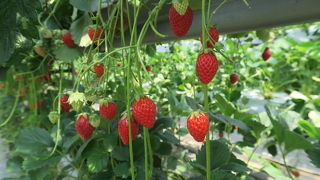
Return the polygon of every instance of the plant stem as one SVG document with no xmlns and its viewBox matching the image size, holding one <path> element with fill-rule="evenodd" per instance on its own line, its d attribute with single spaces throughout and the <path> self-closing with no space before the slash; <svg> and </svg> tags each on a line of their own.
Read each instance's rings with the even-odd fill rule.
<svg viewBox="0 0 320 180">
<path fill-rule="evenodd" d="M 149 177 L 148 170 L 149 172 L 148 165 L 148 149 L 147 144 L 148 146 L 147 141 L 147 133 L 148 129 L 145 127 L 143 127 L 144 139 L 144 150 L 145 166 L 145 179 L 148 180 L 149 178 Z"/>
<path fill-rule="evenodd" d="M 152 178 L 153 172 L 153 154 L 151 146 L 150 138 L 149 131 L 147 131 L 147 136 L 148 146 L 149 152 L 150 166 L 150 171 L 149 176 L 150 174 L 150 180 Z"/>
<path fill-rule="evenodd" d="M 294 180 L 294 179 L 291 174 L 286 162 L 285 155 L 285 154 L 282 149 L 279 143 L 279 148 L 281 152 L 285 167 L 289 177 L 293 180 Z"/>
<path fill-rule="evenodd" d="M 209 130 L 206 136 L 206 166 L 207 180 L 210 180 L 211 178 L 211 163 L 210 161 L 211 159 L 210 154 L 211 156 L 210 147 L 210 132 Z M 204 108 L 206 113 L 208 114 L 209 109 L 208 104 L 208 89 L 207 85 L 203 85 L 204 97 Z"/>
</svg>

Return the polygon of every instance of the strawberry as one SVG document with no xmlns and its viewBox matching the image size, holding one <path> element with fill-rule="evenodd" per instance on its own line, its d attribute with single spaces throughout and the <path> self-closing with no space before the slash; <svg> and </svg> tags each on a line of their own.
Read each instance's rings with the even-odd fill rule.
<svg viewBox="0 0 320 180">
<path fill-rule="evenodd" d="M 80 114 L 77 119 L 75 124 L 76 130 L 80 137 L 85 140 L 89 139 L 92 135 L 94 128 L 91 124 L 90 124 L 88 116 L 85 114 Z"/>
<path fill-rule="evenodd" d="M 46 56 L 46 51 L 44 46 L 40 45 L 36 45 L 35 47 L 34 45 L 34 50 L 39 56 L 44 57 Z"/>
<path fill-rule="evenodd" d="M 197 59 L 196 65 L 196 69 L 197 75 L 202 84 L 208 84 L 213 78 L 217 72 L 218 68 L 218 61 L 215 55 L 209 52 L 210 53 L 205 53 L 207 52 L 200 54 Z"/>
<path fill-rule="evenodd" d="M 23 80 L 23 76 L 19 75 L 16 76 L 17 80 L 21 80 L 19 81 Z"/>
<path fill-rule="evenodd" d="M 112 120 L 116 115 L 117 111 L 117 105 L 113 102 L 107 102 L 109 103 L 104 103 L 100 106 L 100 110 L 99 111 L 102 117 L 108 120 Z"/>
<path fill-rule="evenodd" d="M 272 53 L 271 52 L 270 48 L 268 47 L 266 48 L 265 49 L 262 55 L 263 60 L 266 61 L 270 58 Z"/>
<path fill-rule="evenodd" d="M 219 136 L 218 134 L 219 138 L 224 138 L 224 133 L 223 132 L 219 132 Z"/>
<path fill-rule="evenodd" d="M 71 48 L 73 48 L 75 46 L 74 42 L 72 38 L 72 36 L 70 32 L 67 33 L 62 35 L 61 34 L 61 39 L 64 43 L 66 45 Z"/>
<path fill-rule="evenodd" d="M 21 94 L 20 92 L 19 97 L 23 97 L 27 92 L 27 88 L 22 88 L 21 90 Z"/>
<path fill-rule="evenodd" d="M 6 86 L 6 84 L 0 84 L 0 88 L 5 88 Z"/>
<path fill-rule="evenodd" d="M 94 70 L 97 76 L 97 77 L 101 77 L 104 73 L 104 64 L 95 64 L 94 66 Z"/>
<path fill-rule="evenodd" d="M 230 77 L 230 82 L 231 84 L 235 84 L 239 79 L 239 76 L 236 74 L 231 74 Z"/>
<path fill-rule="evenodd" d="M 69 112 L 70 110 L 70 104 L 68 102 L 68 98 L 69 100 L 68 96 L 62 96 L 60 99 L 60 103 L 61 107 L 64 112 Z"/>
<path fill-rule="evenodd" d="M 156 106 L 154 102 L 150 99 L 146 97 L 142 96 L 141 96 L 138 101 L 135 101 L 133 105 L 133 110 L 132 114 L 134 118 L 137 122 L 138 123 L 147 128 L 151 128 L 154 124 L 156 119 Z"/>
<path fill-rule="evenodd" d="M 146 71 L 149 72 L 153 69 L 152 68 L 151 66 L 146 66 Z"/>
<path fill-rule="evenodd" d="M 293 176 L 298 177 L 300 176 L 300 173 L 297 171 L 292 170 L 291 173 Z"/>
<path fill-rule="evenodd" d="M 49 113 L 48 117 L 51 123 L 54 124 L 60 119 L 60 115 L 57 111 L 53 111 Z"/>
<path fill-rule="evenodd" d="M 190 114 L 187 120 L 187 128 L 189 132 L 194 139 L 199 142 L 203 142 L 207 133 L 208 132 L 210 123 L 209 124 L 209 119 L 206 113 L 198 111 L 195 111 Z"/>
<path fill-rule="evenodd" d="M 217 28 L 212 27 L 210 28 L 209 29 L 210 40 L 207 41 L 207 46 L 208 48 L 212 48 L 214 47 L 212 43 L 211 44 L 211 40 L 214 44 L 216 44 L 214 43 L 219 41 L 219 33 L 217 29 Z M 202 35 L 201 33 L 200 38 L 201 44 L 202 42 Z"/>
<path fill-rule="evenodd" d="M 119 120 L 118 125 L 118 132 L 121 139 L 123 143 L 123 144 L 128 145 L 129 143 L 129 130 L 128 125 L 127 114 L 123 114 L 125 115 Z M 131 134 L 132 140 L 134 140 L 138 133 L 139 128 L 136 122 L 131 119 Z"/>
<path fill-rule="evenodd" d="M 238 126 L 234 126 L 234 130 L 237 130 L 239 127 Z"/>
<path fill-rule="evenodd" d="M 95 39 L 95 40 L 100 38 L 102 32 L 102 28 L 99 28 L 96 30 L 92 28 L 91 27 L 88 31 L 88 34 L 91 40 Z"/>
<path fill-rule="evenodd" d="M 171 7 L 169 11 L 169 18 L 170 26 L 172 31 L 176 36 L 181 37 L 185 36 L 189 30 L 192 24 L 193 18 L 193 12 L 190 7 L 187 7 L 187 8 L 184 14 L 179 14 L 179 12 L 174 8 L 176 7 L 172 6 Z"/>
</svg>

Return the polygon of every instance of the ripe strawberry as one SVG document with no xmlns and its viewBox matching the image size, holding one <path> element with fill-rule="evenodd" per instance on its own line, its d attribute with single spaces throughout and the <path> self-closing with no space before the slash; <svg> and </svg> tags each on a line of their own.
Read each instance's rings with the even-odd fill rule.
<svg viewBox="0 0 320 180">
<path fill-rule="evenodd" d="M 206 113 L 198 111 L 195 111 L 190 114 L 187 120 L 187 128 L 189 132 L 194 139 L 199 142 L 203 142 L 206 135 L 209 129 L 209 124 L 210 126 L 208 115 L 207 117 Z"/>
<path fill-rule="evenodd" d="M 97 76 L 97 77 L 101 77 L 104 73 L 104 64 L 95 64 L 94 66 L 94 70 Z"/>
<path fill-rule="evenodd" d="M 85 114 L 80 114 L 75 124 L 76 130 L 80 137 L 85 140 L 89 139 L 92 135 L 94 128 L 90 123 L 89 121 L 89 117 Z"/>
<path fill-rule="evenodd" d="M 297 171 L 292 170 L 291 173 L 293 176 L 298 177 L 300 176 L 300 173 Z"/>
<path fill-rule="evenodd" d="M 224 138 L 224 133 L 223 132 L 219 132 L 219 136 L 218 134 L 219 138 Z"/>
<path fill-rule="evenodd" d="M 149 72 L 153 69 L 152 68 L 151 66 L 146 66 L 146 71 Z"/>
<path fill-rule="evenodd" d="M 0 84 L 0 88 L 5 88 L 6 86 L 6 84 Z"/>
<path fill-rule="evenodd" d="M 219 33 L 217 29 L 217 28 L 212 27 L 210 28 L 209 29 L 210 40 L 207 41 L 207 46 L 208 48 L 212 48 L 214 47 L 212 43 L 211 42 L 211 41 L 214 42 L 214 43 L 219 41 Z M 201 33 L 200 38 L 201 44 L 202 42 L 202 35 Z"/>
<path fill-rule="evenodd" d="M 181 37 L 185 36 L 186 34 L 189 30 L 192 24 L 193 18 L 193 12 L 189 6 L 186 11 L 183 15 L 180 15 L 174 7 L 175 6 L 172 6 L 169 11 L 169 17 L 170 25 L 171 29 L 176 36 Z"/>
<path fill-rule="evenodd" d="M 22 80 L 23 78 L 23 76 L 19 75 L 15 77 L 18 79 L 16 80 Z"/>
<path fill-rule="evenodd" d="M 197 75 L 202 84 L 208 84 L 213 78 L 217 72 L 218 68 L 218 61 L 215 55 L 209 52 L 210 53 L 203 53 L 198 56 L 196 64 L 196 69 Z"/>
<path fill-rule="evenodd" d="M 70 110 L 70 104 L 68 102 L 68 98 L 69 100 L 68 96 L 62 96 L 60 99 L 60 103 L 61 107 L 64 112 L 69 112 Z"/>
<path fill-rule="evenodd" d="M 234 126 L 234 130 L 237 130 L 239 127 L 238 126 Z"/>
<path fill-rule="evenodd" d="M 96 32 L 95 29 L 91 28 L 88 30 L 88 34 L 91 40 L 95 39 L 96 40 L 100 38 L 102 32 L 102 28 L 98 28 Z"/>
<path fill-rule="evenodd" d="M 137 122 L 138 123 L 147 128 L 151 128 L 154 124 L 156 119 L 156 106 L 152 99 L 146 98 L 148 97 L 141 96 L 139 100 L 140 101 L 135 101 L 133 105 L 133 110 L 132 114 L 134 118 Z"/>
<path fill-rule="evenodd" d="M 118 125 L 118 132 L 121 139 L 124 145 L 125 143 L 125 145 L 129 144 L 129 130 L 128 125 L 127 114 L 126 114 L 119 120 Z M 131 134 L 132 140 L 134 140 L 138 133 L 139 128 L 136 122 L 131 119 Z"/>
<path fill-rule="evenodd" d="M 235 84 L 239 79 L 239 76 L 236 74 L 231 74 L 230 77 L 230 82 L 231 84 Z"/>
<path fill-rule="evenodd" d="M 265 49 L 262 55 L 263 60 L 266 61 L 270 58 L 272 53 L 271 52 L 270 48 L 268 47 L 266 48 Z"/>
<path fill-rule="evenodd" d="M 117 105 L 113 102 L 107 102 L 109 103 L 104 103 L 100 106 L 100 110 L 99 111 L 102 117 L 108 120 L 112 120 L 116 115 L 117 111 Z"/>
<path fill-rule="evenodd" d="M 74 42 L 72 38 L 72 36 L 70 32 L 69 31 L 68 33 L 61 35 L 61 39 L 64 43 L 65 44 L 69 47 L 72 48 L 75 46 Z"/>
</svg>

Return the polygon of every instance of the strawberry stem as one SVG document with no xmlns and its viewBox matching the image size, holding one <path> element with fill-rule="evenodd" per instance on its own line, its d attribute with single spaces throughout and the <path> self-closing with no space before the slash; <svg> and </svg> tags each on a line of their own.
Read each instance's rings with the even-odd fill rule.
<svg viewBox="0 0 320 180">
<path fill-rule="evenodd" d="M 148 129 L 145 127 L 143 127 L 144 139 L 144 150 L 145 166 L 145 179 L 147 180 L 149 179 L 148 168 L 148 149 L 147 144 L 148 146 L 147 141 L 147 135 L 148 131 L 147 133 Z"/>
</svg>

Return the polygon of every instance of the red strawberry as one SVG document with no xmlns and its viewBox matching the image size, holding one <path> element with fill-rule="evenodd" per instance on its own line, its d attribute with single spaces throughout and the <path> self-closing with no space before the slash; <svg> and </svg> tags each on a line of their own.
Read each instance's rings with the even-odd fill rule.
<svg viewBox="0 0 320 180">
<path fill-rule="evenodd" d="M 231 74 L 230 77 L 230 82 L 231 84 L 235 84 L 239 79 L 239 76 L 236 74 Z"/>
<path fill-rule="evenodd" d="M 19 75 L 15 77 L 19 80 L 22 80 L 23 78 L 23 76 Z"/>
<path fill-rule="evenodd" d="M 207 41 L 207 46 L 208 48 L 212 48 L 214 47 L 212 43 L 211 42 L 211 41 L 214 42 L 214 43 L 219 41 L 219 33 L 217 29 L 217 28 L 212 27 L 210 28 L 209 29 L 210 40 Z M 201 33 L 200 38 L 201 44 L 202 42 L 202 35 Z"/>
<path fill-rule="evenodd" d="M 72 74 L 77 75 L 78 75 L 78 72 L 75 72 Z"/>
<path fill-rule="evenodd" d="M 6 84 L 0 84 L 0 88 L 5 88 L 6 86 Z"/>
<path fill-rule="evenodd" d="M 80 137 L 85 140 L 89 139 L 92 135 L 94 128 L 91 124 L 90 125 L 89 118 L 85 115 L 80 115 L 77 120 L 75 124 L 76 130 Z"/>
<path fill-rule="evenodd" d="M 104 64 L 98 64 L 94 65 L 94 70 L 97 76 L 97 77 L 101 77 L 104 73 Z"/>
<path fill-rule="evenodd" d="M 203 142 L 206 135 L 208 131 L 210 123 L 209 124 L 209 119 L 205 112 L 195 111 L 190 114 L 187 120 L 187 128 L 189 132 L 194 139 L 199 142 Z"/>
<path fill-rule="evenodd" d="M 27 88 L 22 88 L 21 90 L 21 94 L 20 92 L 19 97 L 23 97 L 27 92 Z"/>
<path fill-rule="evenodd" d="M 193 12 L 190 7 L 188 7 L 184 15 L 180 15 L 173 6 L 172 6 L 169 11 L 169 17 L 170 25 L 171 29 L 176 36 L 181 37 L 185 36 L 189 30 L 192 24 L 193 18 Z"/>
<path fill-rule="evenodd" d="M 291 173 L 293 176 L 298 177 L 300 176 L 300 173 L 297 171 L 292 170 Z"/>
<path fill-rule="evenodd" d="M 270 48 L 268 47 L 266 48 L 265 49 L 262 55 L 263 60 L 266 61 L 270 58 L 272 53 L 271 52 Z"/>
<path fill-rule="evenodd" d="M 137 122 L 138 123 L 147 128 L 151 128 L 154 124 L 156 119 L 156 106 L 152 99 L 146 98 L 148 97 L 141 96 L 139 100 L 140 101 L 135 101 L 133 105 L 133 110 L 132 114 L 134 118 Z"/>
<path fill-rule="evenodd" d="M 209 52 L 210 53 L 203 53 L 198 56 L 196 64 L 196 69 L 197 75 L 202 84 L 208 84 L 213 78 L 217 72 L 218 68 L 218 61 L 215 55 Z"/>
<path fill-rule="evenodd" d="M 72 41 L 72 36 L 70 32 L 67 33 L 62 35 L 61 34 L 61 39 L 64 43 L 65 44 L 69 47 L 72 48 L 75 46 L 73 39 Z"/>
<path fill-rule="evenodd" d="M 219 138 L 224 138 L 224 133 L 223 132 L 219 132 L 219 136 L 218 134 Z"/>
<path fill-rule="evenodd" d="M 119 120 L 118 125 L 118 132 L 121 139 L 124 145 L 125 143 L 125 145 L 129 144 L 129 130 L 128 125 L 127 114 L 126 114 Z M 131 119 L 131 134 L 132 140 L 134 140 L 138 133 L 139 128 L 136 122 Z"/>
<path fill-rule="evenodd" d="M 117 105 L 113 102 L 107 102 L 109 103 L 105 103 L 100 106 L 100 110 L 99 111 L 102 117 L 108 120 L 112 120 L 116 115 L 117 111 Z"/>
<path fill-rule="evenodd" d="M 64 112 L 69 112 L 70 110 L 70 104 L 68 102 L 68 98 L 69 100 L 68 96 L 62 96 L 60 99 L 60 103 L 61 107 Z"/>
<path fill-rule="evenodd" d="M 238 126 L 234 126 L 234 130 L 237 130 L 239 127 Z"/>
<path fill-rule="evenodd" d="M 102 32 L 102 28 L 98 28 L 96 32 L 95 29 L 91 28 L 88 30 L 88 34 L 91 40 L 95 39 L 95 40 L 100 38 Z"/>
<path fill-rule="evenodd" d="M 149 72 L 153 69 L 152 68 L 151 66 L 146 66 L 146 71 Z"/>
</svg>

